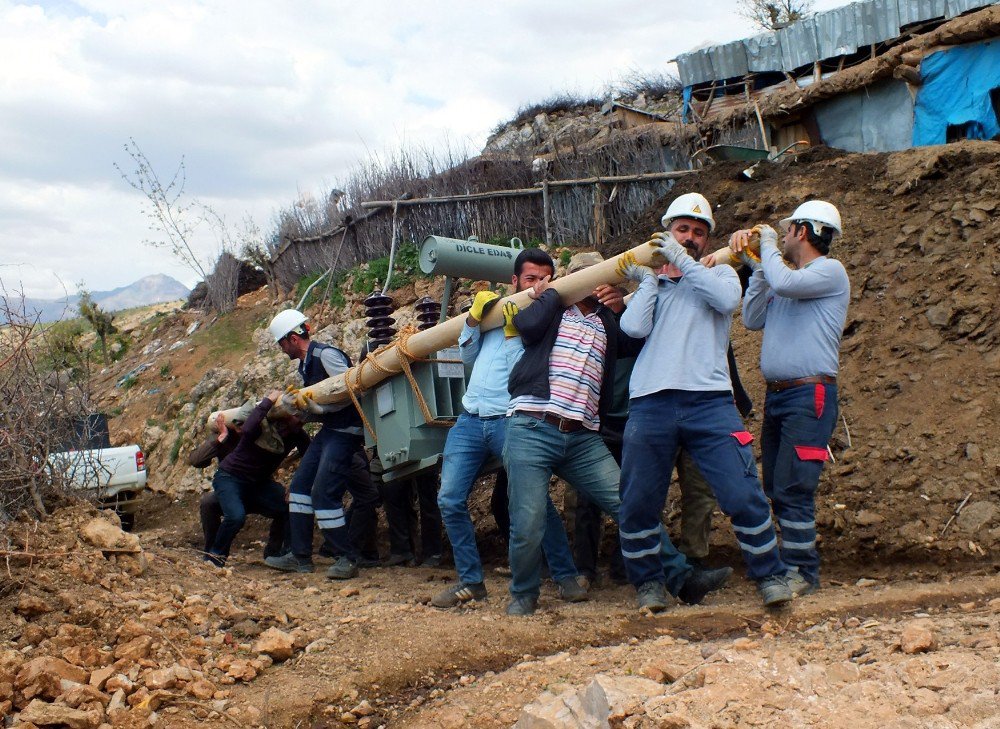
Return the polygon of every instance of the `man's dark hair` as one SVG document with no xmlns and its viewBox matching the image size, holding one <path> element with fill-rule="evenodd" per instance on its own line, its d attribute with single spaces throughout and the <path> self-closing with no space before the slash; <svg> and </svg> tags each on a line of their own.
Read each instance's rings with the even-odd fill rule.
<svg viewBox="0 0 1000 729">
<path fill-rule="evenodd" d="M 514 263 L 514 275 L 519 277 L 525 263 L 531 263 L 538 266 L 545 266 L 551 268 L 554 275 L 555 267 L 553 259 L 544 251 L 538 248 L 525 248 L 516 257 Z"/>
<path fill-rule="evenodd" d="M 834 234 L 834 229 L 828 226 L 824 226 L 822 233 L 818 234 L 814 232 L 812 223 L 805 221 L 793 221 L 793 224 L 796 228 L 795 233 L 797 234 L 799 226 L 805 228 L 809 242 L 820 254 L 825 256 L 829 253 Z"/>
</svg>

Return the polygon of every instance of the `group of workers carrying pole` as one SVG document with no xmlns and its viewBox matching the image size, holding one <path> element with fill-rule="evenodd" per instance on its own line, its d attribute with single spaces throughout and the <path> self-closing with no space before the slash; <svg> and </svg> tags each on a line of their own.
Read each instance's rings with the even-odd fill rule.
<svg viewBox="0 0 1000 729">
<path fill-rule="evenodd" d="M 581 301 L 567 307 L 551 284 L 556 268 L 546 251 L 526 248 L 516 257 L 512 285 L 533 301 L 521 311 L 511 300 L 503 302 L 503 326 L 482 332 L 479 323 L 500 298 L 491 290 L 476 293 L 458 341 L 463 362 L 471 371 L 460 416 L 448 433 L 442 458 L 437 503 L 453 555 L 458 581 L 432 598 L 432 605 L 445 609 L 488 596 L 467 502 L 483 464 L 501 458 L 508 482 L 510 595 L 507 614 L 522 617 L 536 612 L 544 561 L 563 601 L 585 601 L 594 570 L 596 536 L 577 528 L 577 561 L 587 562 L 586 575 L 579 574 L 561 517 L 550 496 L 551 476 L 558 476 L 577 492 L 577 517 L 599 530 L 598 510 L 618 524 L 624 576 L 636 589 L 638 607 L 657 613 L 667 607 L 671 596 L 693 605 L 726 583 L 733 569 L 706 567 L 707 527 L 715 501 L 730 521 L 747 569 L 766 607 L 778 606 L 820 587 L 814 498 L 838 415 L 837 380 L 840 342 L 851 290 L 844 266 L 828 254 L 843 225 L 837 207 L 820 200 L 806 201 L 780 223 L 784 240 L 768 224 L 734 232 L 729 240 L 730 255 L 750 269 L 745 295 L 737 271 L 708 254 L 715 223 L 710 202 L 696 192 L 673 199 L 651 241 L 667 263 L 655 271 L 627 252 L 618 258 L 617 274 L 637 287 L 627 305 L 620 287 L 602 284 Z M 324 553 L 336 558 L 326 575 L 339 579 L 352 578 L 372 553 L 379 495 L 369 472 L 359 415 L 351 401 L 309 407 L 298 416 L 268 422 L 266 414 L 282 396 L 277 390 L 243 413 L 242 432 L 234 436 L 225 425 L 190 460 L 203 467 L 216 454 L 220 461 L 205 508 L 221 510 L 221 525 L 206 529 L 206 557 L 221 565 L 248 512 L 274 518 L 264 563 L 281 571 L 312 572 L 313 527 L 321 529 Z M 743 325 L 763 332 L 760 367 L 767 385 L 761 439 L 763 485 L 743 418 L 750 411 L 731 357 L 730 326 L 742 296 Z M 305 388 L 349 370 L 352 361 L 341 349 L 311 340 L 306 317 L 294 309 L 276 314 L 269 329 L 284 354 L 296 361 Z M 680 465 L 684 506 L 702 504 L 682 518 L 705 537 L 696 555 L 676 549 L 661 520 L 675 463 Z M 271 474 L 294 447 L 303 455 L 285 497 Z M 311 441 L 301 427 L 304 420 L 321 424 Z M 602 259 L 591 253 L 575 265 L 577 271 Z M 352 508 L 344 511 L 344 492 L 352 493 Z M 750 242 L 759 235 L 759 257 Z"/>
</svg>

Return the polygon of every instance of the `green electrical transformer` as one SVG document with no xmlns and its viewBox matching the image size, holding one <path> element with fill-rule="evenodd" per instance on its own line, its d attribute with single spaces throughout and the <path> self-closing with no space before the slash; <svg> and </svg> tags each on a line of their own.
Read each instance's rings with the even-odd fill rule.
<svg viewBox="0 0 1000 729">
<path fill-rule="evenodd" d="M 459 349 L 455 346 L 438 352 L 428 361 L 415 361 L 409 364 L 409 374 L 404 372 L 387 379 L 361 397 L 362 411 L 369 426 L 365 430 L 367 446 L 376 448 L 383 469 L 382 480 L 388 482 L 416 474 L 439 464 L 449 428 L 463 411 L 462 401 L 469 375 L 461 361 Z M 520 240 L 513 238 L 509 247 L 480 243 L 475 237 L 464 240 L 429 235 L 421 245 L 419 259 L 421 270 L 427 274 L 445 275 L 447 279 L 442 307 L 446 312 L 453 277 L 496 283 L 509 283 L 513 275 L 513 262 L 522 247 Z"/>
<path fill-rule="evenodd" d="M 467 375 L 461 362 L 458 347 L 437 352 L 435 361 L 410 363 L 410 369 L 416 388 L 404 372 L 389 378 L 364 395 L 361 401 L 364 415 L 375 432 L 375 438 L 366 428 L 366 446 L 376 446 L 383 469 L 383 481 L 388 482 L 417 473 L 439 462 L 449 427 L 463 411 L 462 405 Z"/>
</svg>

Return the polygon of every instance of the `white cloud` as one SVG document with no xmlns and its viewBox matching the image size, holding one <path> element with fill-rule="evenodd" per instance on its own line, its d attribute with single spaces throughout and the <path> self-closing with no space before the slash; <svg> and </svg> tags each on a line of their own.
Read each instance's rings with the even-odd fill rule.
<svg viewBox="0 0 1000 729">
<path fill-rule="evenodd" d="M 161 174 L 171 173 L 183 156 L 187 163 L 189 193 L 205 199 L 235 222 L 247 212 L 266 228 L 274 212 L 295 200 L 301 191 L 323 191 L 369 154 L 405 144 L 480 147 L 491 129 L 524 105 L 565 90 L 591 94 L 632 70 L 666 70 L 668 59 L 709 39 L 717 43 L 753 33 L 735 13 L 735 0 L 680 3 L 515 0 L 492 4 L 442 0 L 413 4 L 376 0 L 360 3 L 313 1 L 275 3 L 264 0 L 175 0 L 167 4 L 132 0 L 0 0 L 0 100 L 0 279 L 9 284 L 14 270 L 30 296 L 60 295 L 59 279 L 71 286 L 83 278 L 91 289 L 111 289 L 151 273 L 166 272 L 191 285 L 195 279 L 164 252 L 141 245 L 149 233 L 140 211 L 142 198 L 122 182 L 112 163 L 129 168 L 123 145 L 133 136 Z M 201 241 L 205 256 L 214 248 L 210 241 Z"/>
</svg>

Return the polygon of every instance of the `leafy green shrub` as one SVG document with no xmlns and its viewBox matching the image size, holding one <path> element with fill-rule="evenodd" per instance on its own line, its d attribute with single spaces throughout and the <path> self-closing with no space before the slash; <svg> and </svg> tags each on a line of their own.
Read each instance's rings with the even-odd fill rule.
<svg viewBox="0 0 1000 729">
<path fill-rule="evenodd" d="M 57 321 L 45 329 L 44 339 L 45 343 L 45 356 L 42 364 L 49 370 L 62 370 L 69 369 L 75 372 L 83 369 L 87 358 L 79 344 L 78 339 L 87 329 L 82 319 L 77 318 L 68 320 Z"/>
<path fill-rule="evenodd" d="M 116 362 L 122 359 L 128 351 L 132 342 L 129 336 L 121 333 L 116 333 L 111 343 L 108 348 L 109 357 L 112 362 Z"/>
<path fill-rule="evenodd" d="M 415 244 L 408 242 L 400 245 L 397 250 L 393 274 L 390 282 L 391 288 L 400 288 L 409 284 L 419 278 L 425 278 L 430 277 L 419 269 L 419 249 Z M 358 267 L 350 272 L 353 276 L 351 290 L 357 294 L 366 294 L 385 284 L 389 268 L 389 257 L 385 256 Z"/>
<path fill-rule="evenodd" d="M 164 379 L 170 378 L 171 370 L 171 364 L 168 362 L 161 365 L 159 371 L 160 377 Z"/>
</svg>

